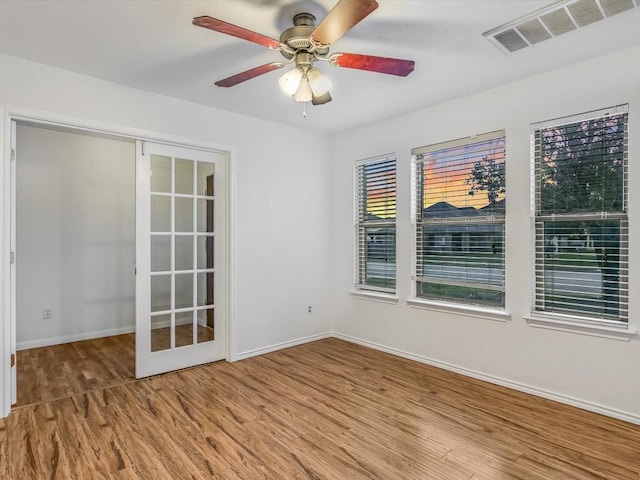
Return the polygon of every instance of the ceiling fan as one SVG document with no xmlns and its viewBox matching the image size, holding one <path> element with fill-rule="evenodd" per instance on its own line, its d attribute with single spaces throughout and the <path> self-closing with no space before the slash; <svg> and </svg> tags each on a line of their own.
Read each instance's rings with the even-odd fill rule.
<svg viewBox="0 0 640 480">
<path fill-rule="evenodd" d="M 330 82 L 313 64 L 318 61 L 326 61 L 334 66 L 370 71 L 405 77 L 414 70 L 415 61 L 351 53 L 330 53 L 330 46 L 363 19 L 379 7 L 375 0 L 340 0 L 317 26 L 315 16 L 305 12 L 296 14 L 293 18 L 293 27 L 285 30 L 277 40 L 209 16 L 201 16 L 193 19 L 193 24 L 258 44 L 280 52 L 286 61 L 268 63 L 218 81 L 214 84 L 221 87 L 230 87 L 283 67 L 294 62 L 296 67 L 280 77 L 279 83 L 282 90 L 300 102 L 310 102 L 314 105 L 324 104 L 331 101 Z"/>
</svg>

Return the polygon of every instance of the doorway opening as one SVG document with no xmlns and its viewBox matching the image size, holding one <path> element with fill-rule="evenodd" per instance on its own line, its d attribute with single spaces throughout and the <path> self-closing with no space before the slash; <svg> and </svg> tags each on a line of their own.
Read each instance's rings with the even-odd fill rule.
<svg viewBox="0 0 640 480">
<path fill-rule="evenodd" d="M 135 140 L 62 128 L 20 122 L 16 124 L 15 222 L 16 244 L 16 288 L 17 406 L 63 397 L 128 381 L 135 379 L 135 351 L 133 346 L 135 326 Z"/>
<path fill-rule="evenodd" d="M 24 120 L 11 122 L 12 134 L 11 251 L 11 311 L 12 349 L 12 405 L 23 406 L 122 384 L 146 376 L 227 358 L 227 169 L 228 153 L 211 149 L 143 141 L 128 137 Z"/>
</svg>

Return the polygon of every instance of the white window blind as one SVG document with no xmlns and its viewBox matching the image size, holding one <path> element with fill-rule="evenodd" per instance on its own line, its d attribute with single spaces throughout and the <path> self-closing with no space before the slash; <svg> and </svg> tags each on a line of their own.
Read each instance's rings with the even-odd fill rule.
<svg viewBox="0 0 640 480">
<path fill-rule="evenodd" d="M 396 160 L 394 156 L 385 156 L 358 162 L 355 169 L 356 197 L 355 201 L 356 275 L 356 288 L 394 293 L 396 284 Z"/>
<path fill-rule="evenodd" d="M 535 125 L 532 129 L 534 212 L 535 303 L 533 307 L 534 311 L 577 320 L 608 324 L 626 324 L 628 320 L 628 269 L 627 168 L 628 160 L 627 105 Z"/>
<path fill-rule="evenodd" d="M 412 208 L 414 220 L 415 297 L 462 303 L 504 307 L 504 225 L 506 202 L 505 163 L 506 156 L 504 130 L 414 149 L 412 149 Z"/>
</svg>

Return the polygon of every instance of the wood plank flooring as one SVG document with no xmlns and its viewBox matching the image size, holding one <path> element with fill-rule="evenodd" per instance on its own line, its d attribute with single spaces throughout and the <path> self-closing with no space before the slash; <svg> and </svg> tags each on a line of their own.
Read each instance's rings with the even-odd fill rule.
<svg viewBox="0 0 640 480">
<path fill-rule="evenodd" d="M 640 479 L 640 427 L 461 376 L 334 339 L 328 339 L 233 363 L 220 362 L 18 409 L 0 423 L 0 479 L 171 479 L 288 480 L 292 479 L 505 480 L 615 480 Z"/>
<path fill-rule="evenodd" d="M 17 353 L 17 407 L 61 398 L 94 390 L 111 387 L 135 380 L 135 334 L 126 334 L 19 351 Z M 170 328 L 152 329 L 151 341 L 153 352 L 170 348 Z M 175 338 L 176 346 L 184 346 L 193 344 L 192 325 L 178 325 L 175 329 Z M 214 340 L 213 328 L 198 326 L 197 343 Z"/>
<path fill-rule="evenodd" d="M 127 334 L 18 351 L 17 355 L 17 406 L 22 406 L 67 397 L 72 395 L 122 384 L 135 379 L 135 334 Z"/>
</svg>

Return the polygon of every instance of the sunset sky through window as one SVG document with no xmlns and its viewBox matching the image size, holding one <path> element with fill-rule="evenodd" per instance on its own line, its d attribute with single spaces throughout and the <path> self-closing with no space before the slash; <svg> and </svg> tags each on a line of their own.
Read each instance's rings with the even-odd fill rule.
<svg viewBox="0 0 640 480">
<path fill-rule="evenodd" d="M 489 204 L 486 192 L 479 192 L 474 195 L 468 194 L 472 186 L 468 182 L 474 165 L 484 159 L 493 159 L 498 164 L 505 164 L 505 138 L 500 138 L 434 151 L 422 155 L 421 167 L 424 175 L 424 208 L 439 202 L 446 202 L 458 208 L 469 207 L 482 208 Z M 395 164 L 377 164 L 369 168 L 365 167 L 366 182 L 367 186 L 366 193 L 367 212 L 382 218 L 396 218 L 396 173 Z M 504 194 L 499 194 L 498 201 L 504 198 Z"/>
<path fill-rule="evenodd" d="M 469 207 L 481 208 L 487 206 L 489 202 L 486 192 L 479 192 L 474 195 L 469 194 L 471 186 L 469 180 L 474 165 L 484 159 L 492 159 L 498 164 L 504 164 L 505 158 L 505 138 L 500 138 L 427 153 L 423 157 L 422 165 L 424 176 L 424 207 L 426 208 L 438 202 L 446 202 L 458 208 Z M 497 199 L 498 201 L 504 198 L 504 194 L 500 194 Z"/>
</svg>

